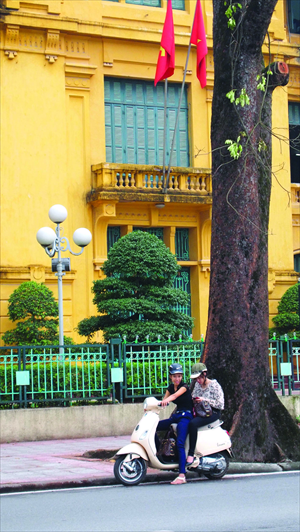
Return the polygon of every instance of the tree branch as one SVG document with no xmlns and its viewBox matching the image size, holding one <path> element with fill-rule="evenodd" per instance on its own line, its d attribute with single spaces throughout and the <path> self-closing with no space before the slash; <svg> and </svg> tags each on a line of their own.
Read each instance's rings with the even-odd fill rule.
<svg viewBox="0 0 300 532">
<path fill-rule="evenodd" d="M 263 74 L 268 76 L 268 87 L 267 87 L 269 91 L 273 91 L 276 87 L 281 86 L 286 86 L 289 81 L 289 69 L 288 65 L 284 62 L 273 62 L 263 70 Z M 272 75 L 268 75 L 268 73 L 271 70 Z"/>
</svg>

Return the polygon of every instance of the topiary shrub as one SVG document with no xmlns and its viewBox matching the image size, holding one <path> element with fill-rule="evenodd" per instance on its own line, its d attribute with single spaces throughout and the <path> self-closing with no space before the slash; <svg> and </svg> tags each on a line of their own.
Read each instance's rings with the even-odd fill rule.
<svg viewBox="0 0 300 532">
<path fill-rule="evenodd" d="M 94 301 L 100 315 L 82 320 L 78 325 L 77 329 L 80 335 L 85 336 L 90 340 L 96 331 L 102 330 L 106 341 L 114 337 L 121 337 L 126 336 L 127 342 L 133 342 L 138 335 L 140 342 L 146 342 L 147 336 L 150 341 L 156 341 L 159 334 L 162 341 L 175 340 L 185 331 L 193 327 L 193 319 L 176 309 L 181 306 L 187 306 L 190 296 L 180 289 L 173 288 L 173 282 L 180 268 L 177 263 L 176 258 L 162 241 L 155 236 L 141 231 L 137 231 L 128 234 L 117 241 L 110 250 L 102 269 L 106 276 L 104 280 L 95 281 L 92 288 L 94 295 Z"/>
</svg>

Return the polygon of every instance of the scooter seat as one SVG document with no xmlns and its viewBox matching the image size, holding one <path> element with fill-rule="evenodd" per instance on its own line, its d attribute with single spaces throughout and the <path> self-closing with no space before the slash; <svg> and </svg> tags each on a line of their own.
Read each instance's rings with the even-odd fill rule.
<svg viewBox="0 0 300 532">
<path fill-rule="evenodd" d="M 222 425 L 223 423 L 224 422 L 219 419 L 213 422 L 198 428 L 198 431 L 201 431 L 210 429 L 214 429 Z"/>
</svg>

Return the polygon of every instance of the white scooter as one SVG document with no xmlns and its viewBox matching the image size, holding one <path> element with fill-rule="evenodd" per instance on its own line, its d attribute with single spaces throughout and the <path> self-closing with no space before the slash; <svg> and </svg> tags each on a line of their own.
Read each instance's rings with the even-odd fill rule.
<svg viewBox="0 0 300 532">
<path fill-rule="evenodd" d="M 147 466 L 156 469 L 177 471 L 179 466 L 178 461 L 170 462 L 164 462 L 157 454 L 155 442 L 155 434 L 159 419 L 159 413 L 162 408 L 160 401 L 153 397 L 145 398 L 144 405 L 144 414 L 131 435 L 131 443 L 125 446 L 116 453 L 116 460 L 114 466 L 114 474 L 117 480 L 127 486 L 132 485 L 136 485 L 143 481 L 146 476 Z M 221 479 L 226 473 L 229 466 L 229 459 L 232 455 L 231 445 L 231 441 L 227 432 L 221 428 L 222 422 L 219 420 L 198 429 L 198 435 L 195 453 L 197 459 L 193 464 L 191 471 L 195 471 L 203 475 L 209 479 Z M 188 436 L 185 446 L 187 453 L 189 445 L 189 438 Z"/>
</svg>

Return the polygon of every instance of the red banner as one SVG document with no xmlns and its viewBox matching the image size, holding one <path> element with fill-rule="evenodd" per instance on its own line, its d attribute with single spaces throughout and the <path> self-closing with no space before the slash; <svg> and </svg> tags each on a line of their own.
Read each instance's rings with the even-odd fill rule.
<svg viewBox="0 0 300 532">
<path fill-rule="evenodd" d="M 193 27 L 191 37 L 191 43 L 197 45 L 197 76 L 203 89 L 206 85 L 206 66 L 205 57 L 208 51 L 207 49 L 206 36 L 203 18 L 200 0 L 197 0 Z"/>
<path fill-rule="evenodd" d="M 172 7 L 172 0 L 168 0 L 167 10 L 166 15 L 162 36 L 160 49 L 158 59 L 155 78 L 154 85 L 156 85 L 160 81 L 168 78 L 173 75 L 175 66 L 175 46 L 174 29 Z"/>
</svg>

